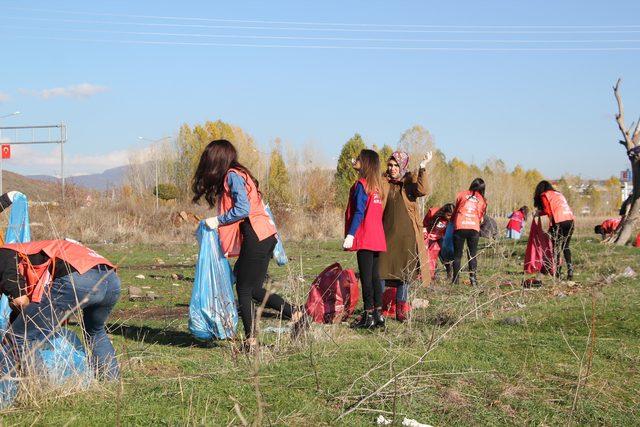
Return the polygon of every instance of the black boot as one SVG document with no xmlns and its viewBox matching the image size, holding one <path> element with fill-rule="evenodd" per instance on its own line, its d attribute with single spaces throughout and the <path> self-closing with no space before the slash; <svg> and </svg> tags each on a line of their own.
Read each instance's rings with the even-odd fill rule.
<svg viewBox="0 0 640 427">
<path fill-rule="evenodd" d="M 376 308 L 373 312 L 373 318 L 375 322 L 375 327 L 384 327 L 385 325 L 385 319 L 380 310 L 381 309 Z"/>
<path fill-rule="evenodd" d="M 452 281 L 453 277 L 453 269 L 451 263 L 445 263 L 445 267 L 447 279 L 448 281 Z"/>
<path fill-rule="evenodd" d="M 365 310 L 362 315 L 361 318 L 352 326 L 355 328 L 370 329 L 375 327 L 376 325 L 376 321 L 373 315 L 373 311 L 367 311 Z"/>
<path fill-rule="evenodd" d="M 572 282 L 574 274 L 573 265 L 568 263 L 567 264 L 567 280 Z"/>
<path fill-rule="evenodd" d="M 478 285 L 476 273 L 475 272 L 471 272 L 470 275 L 470 284 L 473 288 L 474 287 Z"/>
</svg>

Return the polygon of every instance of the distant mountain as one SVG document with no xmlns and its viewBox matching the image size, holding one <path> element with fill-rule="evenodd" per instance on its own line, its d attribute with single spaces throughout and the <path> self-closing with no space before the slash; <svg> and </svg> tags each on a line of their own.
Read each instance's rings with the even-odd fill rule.
<svg viewBox="0 0 640 427">
<path fill-rule="evenodd" d="M 59 201 L 61 196 L 61 187 L 54 182 L 44 182 L 40 180 L 24 176 L 10 171 L 4 170 L 2 174 L 3 179 L 2 184 L 2 192 L 7 192 L 12 190 L 19 191 L 27 195 L 30 201 L 45 201 L 43 202 Z"/>
<path fill-rule="evenodd" d="M 97 174 L 80 175 L 66 178 L 64 182 L 95 190 L 102 191 L 112 188 L 120 187 L 124 182 L 124 180 L 129 169 L 129 166 L 123 166 L 105 170 L 103 173 Z M 28 178 L 49 182 L 59 183 L 60 179 L 56 177 L 48 175 L 30 175 Z"/>
</svg>

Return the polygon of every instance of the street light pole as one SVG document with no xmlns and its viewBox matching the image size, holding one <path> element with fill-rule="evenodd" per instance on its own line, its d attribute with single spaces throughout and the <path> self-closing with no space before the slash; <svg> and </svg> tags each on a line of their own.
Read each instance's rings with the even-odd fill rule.
<svg viewBox="0 0 640 427">
<path fill-rule="evenodd" d="M 155 206 L 156 212 L 159 208 L 159 197 L 158 184 L 159 186 L 158 177 L 158 163 L 157 154 L 154 153 L 155 180 L 155 186 L 154 191 L 156 200 L 155 201 Z M 155 140 L 139 136 L 138 139 L 144 141 L 150 142 L 153 144 L 169 138 L 171 137 L 167 136 Z"/>
<path fill-rule="evenodd" d="M 0 158 L 0 194 L 3 194 L 3 159 L 1 155 Z M 20 111 L 15 111 L 15 112 L 1 116 L 0 115 L 0 119 L 6 118 L 14 116 L 21 114 Z"/>
</svg>

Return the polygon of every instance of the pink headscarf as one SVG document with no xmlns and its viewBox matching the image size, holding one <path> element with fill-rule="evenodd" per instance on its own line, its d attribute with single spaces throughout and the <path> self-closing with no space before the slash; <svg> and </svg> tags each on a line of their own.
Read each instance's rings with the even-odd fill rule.
<svg viewBox="0 0 640 427">
<path fill-rule="evenodd" d="M 392 153 L 391 157 L 398 163 L 400 171 L 400 175 L 398 179 L 403 179 L 408 170 L 407 170 L 409 163 L 409 156 L 406 152 L 402 151 L 396 151 Z"/>
</svg>

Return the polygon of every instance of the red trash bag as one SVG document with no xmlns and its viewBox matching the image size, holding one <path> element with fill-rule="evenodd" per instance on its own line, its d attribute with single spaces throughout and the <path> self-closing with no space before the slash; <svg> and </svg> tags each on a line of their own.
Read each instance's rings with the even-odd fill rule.
<svg viewBox="0 0 640 427">
<path fill-rule="evenodd" d="M 396 319 L 398 306 L 396 302 L 397 296 L 397 287 L 391 286 L 385 286 L 383 297 L 382 311 L 382 315 L 386 317 Z M 404 307 L 402 309 L 405 315 L 412 309 L 409 303 L 405 303 Z"/>
<path fill-rule="evenodd" d="M 640 248 L 640 232 L 636 237 L 636 239 L 634 245 L 635 247 Z"/>
<path fill-rule="evenodd" d="M 441 251 L 440 240 L 429 240 L 425 243 L 427 243 L 427 250 L 429 257 L 429 267 L 432 281 L 435 277 L 435 275 L 440 252 Z"/>
<path fill-rule="evenodd" d="M 339 263 L 334 263 L 328 267 L 316 277 L 312 284 L 305 307 L 308 314 L 317 323 L 336 323 L 347 319 L 354 311 L 359 299 L 359 285 L 354 271 L 349 269 L 343 270 Z"/>
<path fill-rule="evenodd" d="M 382 312 L 383 316 L 395 318 L 396 312 L 396 300 L 397 288 L 387 286 L 384 291 L 383 296 Z"/>
<path fill-rule="evenodd" d="M 535 218 L 532 222 L 526 249 L 524 263 L 524 269 L 525 273 L 531 274 L 540 272 L 544 274 L 555 274 L 556 268 L 553 253 L 553 243 L 549 235 L 542 229 L 541 221 L 539 218 L 536 222 Z"/>
</svg>

